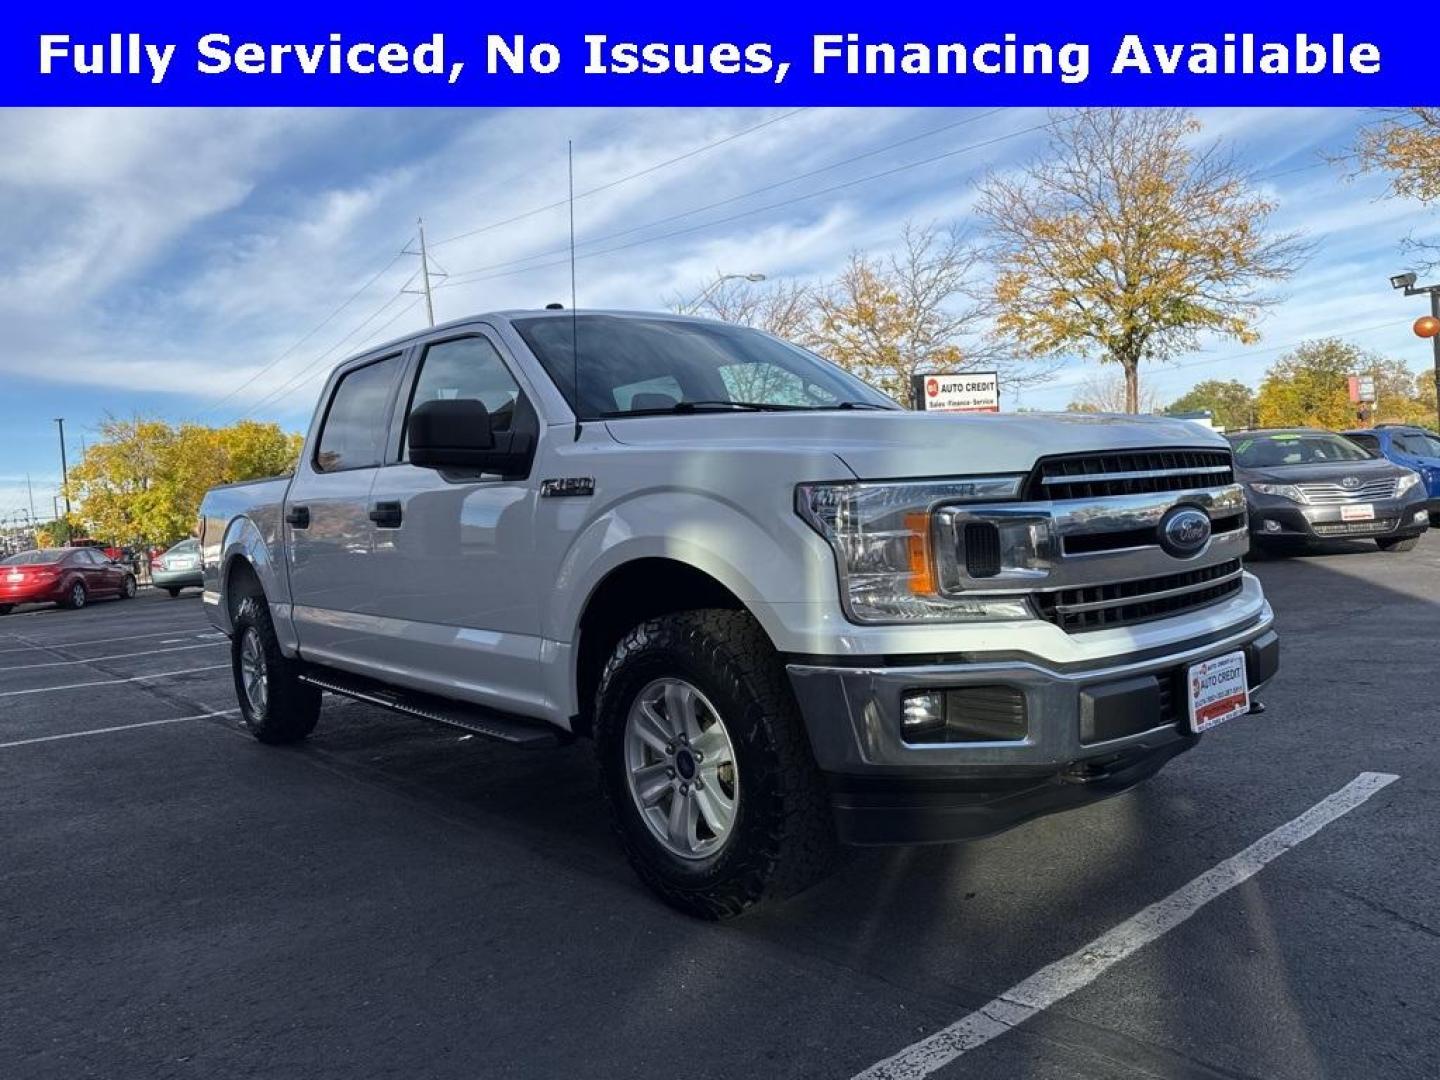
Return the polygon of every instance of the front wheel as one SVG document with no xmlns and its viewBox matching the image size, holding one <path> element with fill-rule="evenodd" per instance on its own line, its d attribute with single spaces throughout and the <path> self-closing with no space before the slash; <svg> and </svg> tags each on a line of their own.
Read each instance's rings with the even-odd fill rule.
<svg viewBox="0 0 1440 1080">
<path fill-rule="evenodd" d="M 316 726 L 321 704 L 321 690 L 299 680 L 296 662 L 285 658 L 280 649 L 268 608 L 263 599 L 251 597 L 243 600 L 236 611 L 231 647 L 233 677 L 243 722 L 258 741 L 273 744 L 295 743 L 306 738 Z"/>
<path fill-rule="evenodd" d="M 744 611 L 704 610 L 666 616 L 642 623 L 623 638 L 605 667 L 598 692 L 595 736 L 602 786 L 620 842 L 641 879 L 666 902 L 687 913 L 709 919 L 732 917 L 767 898 L 791 895 L 820 880 L 833 866 L 837 847 L 826 791 L 810 750 L 799 711 L 776 654 L 760 627 Z"/>
<path fill-rule="evenodd" d="M 1418 544 L 1419 536 L 1413 536 L 1404 538 L 1377 539 L 1377 544 L 1380 550 L 1388 552 L 1392 551 L 1405 552 L 1413 550 Z"/>
<path fill-rule="evenodd" d="M 121 599 L 133 599 L 137 593 L 137 583 L 135 578 L 130 575 L 126 575 L 123 582 L 121 590 Z"/>
</svg>

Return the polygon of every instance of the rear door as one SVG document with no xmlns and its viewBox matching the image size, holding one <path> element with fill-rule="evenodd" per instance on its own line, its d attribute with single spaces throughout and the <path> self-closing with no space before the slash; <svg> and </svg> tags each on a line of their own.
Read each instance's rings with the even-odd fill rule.
<svg viewBox="0 0 1440 1080">
<path fill-rule="evenodd" d="M 302 654 L 309 659 L 354 667 L 370 650 L 366 645 L 376 632 L 368 611 L 376 584 L 373 562 L 373 530 L 369 515 L 370 490 L 383 457 L 395 394 L 403 368 L 404 352 L 397 352 L 345 368 L 331 383 L 327 403 L 290 486 L 284 510 L 294 624 Z"/>
<path fill-rule="evenodd" d="M 537 416 L 503 342 L 486 327 L 449 331 L 417 344 L 403 410 L 396 416 L 392 461 L 380 470 L 371 493 L 371 510 L 378 517 L 374 543 L 375 609 L 386 640 L 366 643 L 376 650 L 373 662 L 391 667 L 390 677 L 425 689 L 520 712 L 540 713 L 540 590 L 537 586 L 534 523 L 536 485 L 533 476 L 506 477 L 420 468 L 408 463 L 406 422 L 411 409 L 431 400 L 476 399 L 487 405 L 495 431 L 528 430 L 539 437 Z"/>
<path fill-rule="evenodd" d="M 118 595 L 121 576 L 115 572 L 108 559 L 101 550 L 87 547 L 79 550 L 73 558 L 77 564 L 85 582 L 86 588 L 90 596 L 100 598 Z"/>
</svg>

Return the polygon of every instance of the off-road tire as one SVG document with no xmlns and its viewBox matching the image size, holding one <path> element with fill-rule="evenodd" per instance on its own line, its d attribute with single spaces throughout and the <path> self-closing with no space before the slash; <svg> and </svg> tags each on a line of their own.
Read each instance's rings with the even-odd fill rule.
<svg viewBox="0 0 1440 1080">
<path fill-rule="evenodd" d="M 280 649 L 267 604 L 263 598 L 247 597 L 240 602 L 235 615 L 231 645 L 232 675 L 243 722 L 257 740 L 269 744 L 285 744 L 298 742 L 306 738 L 316 726 L 321 706 L 321 692 L 318 688 L 300 681 L 297 663 L 284 657 Z M 241 667 L 241 654 L 246 635 L 253 630 L 257 638 L 265 661 L 267 698 L 263 712 L 257 712 L 251 703 L 244 686 Z"/>
<path fill-rule="evenodd" d="M 1392 552 L 1407 552 L 1412 550 L 1417 546 L 1419 539 L 1418 535 L 1404 538 L 1378 539 L 1376 542 L 1381 551 Z"/>
<path fill-rule="evenodd" d="M 765 899 L 794 895 L 827 875 L 836 863 L 838 848 L 825 784 L 814 760 L 795 698 L 776 654 L 761 628 L 748 613 L 719 609 L 685 612 L 646 621 L 624 635 L 604 668 L 599 684 L 594 731 L 601 785 L 619 841 L 640 878 L 670 906 L 712 921 L 736 916 Z M 635 696 L 651 681 L 667 676 L 681 678 L 700 689 L 725 722 L 735 752 L 739 789 L 735 827 L 724 847 L 705 859 L 686 861 L 666 850 L 648 830 L 629 791 L 624 750 L 626 718 Z"/>
</svg>

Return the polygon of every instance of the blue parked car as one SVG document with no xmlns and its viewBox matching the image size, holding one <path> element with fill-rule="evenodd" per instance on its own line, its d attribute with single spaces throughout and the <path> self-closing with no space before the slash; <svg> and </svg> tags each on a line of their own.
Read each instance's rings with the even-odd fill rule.
<svg viewBox="0 0 1440 1080">
<path fill-rule="evenodd" d="M 1372 429 L 1354 430 L 1342 433 L 1351 441 L 1397 464 L 1413 469 L 1421 475 L 1428 497 L 1427 507 L 1432 525 L 1440 526 L 1440 437 L 1422 428 L 1406 425 L 1394 425 L 1384 424 Z"/>
</svg>

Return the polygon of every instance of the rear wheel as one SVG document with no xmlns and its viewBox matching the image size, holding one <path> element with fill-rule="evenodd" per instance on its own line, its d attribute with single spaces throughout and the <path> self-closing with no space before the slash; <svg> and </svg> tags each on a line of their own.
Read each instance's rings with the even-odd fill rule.
<svg viewBox="0 0 1440 1080">
<path fill-rule="evenodd" d="M 1393 551 L 1406 552 L 1412 550 L 1418 545 L 1419 536 L 1410 537 L 1402 538 L 1376 539 L 1377 545 L 1383 551 Z"/>
<path fill-rule="evenodd" d="M 74 609 L 81 609 L 87 604 L 88 594 L 83 582 L 77 580 L 68 588 L 64 602 L 64 606 Z"/>
<path fill-rule="evenodd" d="M 248 597 L 241 602 L 236 612 L 231 646 L 233 678 L 243 721 L 257 740 L 272 744 L 300 742 L 312 732 L 318 720 L 321 702 L 321 690 L 298 680 L 298 665 L 281 654 L 268 608 L 262 598 Z"/>
<path fill-rule="evenodd" d="M 8 615 L 13 609 L 13 605 L 7 604 L 0 604 L 0 616 Z"/>
<path fill-rule="evenodd" d="M 706 610 L 664 616 L 639 625 L 620 642 L 601 676 L 595 730 L 602 786 L 622 846 L 641 879 L 669 905 L 707 919 L 727 919 L 768 898 L 791 895 L 818 881 L 833 867 L 837 848 L 826 790 L 810 751 L 800 714 L 775 652 L 759 626 L 744 611 Z"/>
<path fill-rule="evenodd" d="M 177 599 L 181 592 L 180 588 L 174 587 L 170 587 L 166 589 L 171 599 Z"/>
</svg>

